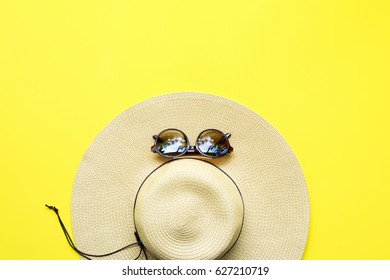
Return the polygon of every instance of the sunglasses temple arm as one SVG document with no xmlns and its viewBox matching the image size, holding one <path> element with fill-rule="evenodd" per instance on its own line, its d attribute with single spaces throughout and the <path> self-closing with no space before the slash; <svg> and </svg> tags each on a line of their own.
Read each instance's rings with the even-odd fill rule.
<svg viewBox="0 0 390 280">
<path fill-rule="evenodd" d="M 230 144 L 229 142 L 229 146 L 228 153 L 229 153 L 233 151 L 233 148 Z M 227 139 L 230 138 L 231 134 L 230 133 L 226 133 L 225 136 Z"/>
<path fill-rule="evenodd" d="M 228 133 L 224 134 L 224 136 L 215 144 L 214 145 L 214 146 L 219 144 L 226 139 L 227 139 L 232 135 L 229 133 Z"/>
<path fill-rule="evenodd" d="M 214 148 L 216 145 L 220 144 L 223 140 L 228 139 L 231 135 L 230 133 L 226 133 L 219 141 L 212 146 L 211 145 L 208 149 L 209 152 L 209 150 Z M 230 152 L 230 149 L 229 150 Z"/>
<path fill-rule="evenodd" d="M 161 141 L 159 142 L 162 142 L 160 137 L 157 135 L 153 135 L 152 137 L 155 141 L 154 145 L 152 146 L 151 147 L 151 151 L 154 153 L 156 153 L 156 145 L 159 140 Z"/>
</svg>

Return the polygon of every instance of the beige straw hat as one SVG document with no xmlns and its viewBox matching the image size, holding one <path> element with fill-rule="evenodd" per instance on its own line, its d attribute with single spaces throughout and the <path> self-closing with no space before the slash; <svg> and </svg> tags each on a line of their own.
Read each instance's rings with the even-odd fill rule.
<svg viewBox="0 0 390 280">
<path fill-rule="evenodd" d="M 195 93 L 176 93 L 153 98 L 131 107 L 113 120 L 95 139 L 82 159 L 74 183 L 71 208 L 73 234 L 78 250 L 92 254 L 103 254 L 137 241 L 135 231 L 149 259 L 301 259 L 305 247 L 309 224 L 309 205 L 306 185 L 299 165 L 288 145 L 275 129 L 252 111 L 232 101 L 212 95 Z M 234 151 L 220 158 L 213 159 L 197 156 L 168 159 L 150 151 L 154 141 L 152 137 L 167 128 L 177 128 L 184 132 L 193 146 L 200 131 L 212 128 L 231 134 L 229 140 Z M 110 259 L 135 259 L 141 250 L 132 247 L 105 258 Z M 142 253 L 140 260 L 146 258 Z"/>
</svg>

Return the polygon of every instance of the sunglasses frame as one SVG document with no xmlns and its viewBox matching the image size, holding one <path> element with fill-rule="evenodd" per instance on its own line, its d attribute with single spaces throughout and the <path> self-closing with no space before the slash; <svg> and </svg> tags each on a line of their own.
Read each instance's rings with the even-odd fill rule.
<svg viewBox="0 0 390 280">
<path fill-rule="evenodd" d="M 186 134 L 182 131 L 178 129 L 174 128 L 163 129 L 158 135 L 153 135 L 154 143 L 154 144 L 151 148 L 152 153 L 157 153 L 162 156 L 168 158 L 175 158 L 180 157 L 188 153 L 191 154 L 198 154 L 208 158 L 220 158 L 233 151 L 233 147 L 231 146 L 229 141 L 228 138 L 232 135 L 229 133 L 224 133 L 221 131 L 217 129 L 206 129 L 200 132 L 196 139 L 195 146 L 190 145 L 189 140 Z M 201 135 L 208 130 L 212 130 L 216 131 L 220 133 L 225 136 L 219 140 L 226 139 L 228 144 L 228 151 L 225 153 L 221 155 L 211 156 L 204 153 L 200 150 L 198 144 L 198 140 Z M 170 130 L 172 130 L 180 132 L 184 137 L 187 144 L 185 150 L 181 153 L 177 155 L 173 156 L 171 156 L 163 154 L 156 148 L 158 139 L 160 138 L 159 136 L 163 133 Z"/>
</svg>

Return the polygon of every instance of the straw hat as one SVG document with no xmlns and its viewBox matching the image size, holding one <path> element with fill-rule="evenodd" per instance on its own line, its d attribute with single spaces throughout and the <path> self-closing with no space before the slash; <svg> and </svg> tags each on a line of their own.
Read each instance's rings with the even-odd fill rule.
<svg viewBox="0 0 390 280">
<path fill-rule="evenodd" d="M 113 120 L 94 140 L 81 161 L 74 183 L 71 207 L 73 236 L 79 250 L 93 254 L 103 254 L 137 241 L 134 232 L 138 234 L 149 258 L 156 259 L 301 259 L 305 247 L 309 224 L 309 207 L 307 189 L 301 169 L 289 146 L 275 129 L 252 111 L 232 101 L 211 95 L 195 93 L 176 93 L 153 98 L 131 107 Z M 153 144 L 152 136 L 167 128 L 176 128 L 184 131 L 193 146 L 198 133 L 205 129 L 215 128 L 232 135 L 229 140 L 235 151 L 220 158 L 188 157 L 169 159 L 151 152 L 150 148 Z M 106 259 L 135 259 L 140 251 L 135 248 L 129 248 L 111 256 Z"/>
</svg>

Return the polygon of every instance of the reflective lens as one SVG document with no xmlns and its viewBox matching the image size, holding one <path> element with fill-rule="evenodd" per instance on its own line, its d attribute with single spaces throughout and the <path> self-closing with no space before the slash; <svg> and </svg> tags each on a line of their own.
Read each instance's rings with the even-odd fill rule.
<svg viewBox="0 0 390 280">
<path fill-rule="evenodd" d="M 230 145 L 228 139 L 229 134 L 225 134 L 218 130 L 213 129 L 209 129 L 200 133 L 197 140 L 197 147 L 199 151 L 204 155 L 210 157 L 218 157 L 226 154 L 229 150 Z"/>
<path fill-rule="evenodd" d="M 164 156 L 170 157 L 174 157 L 179 156 L 185 153 L 187 149 L 188 141 L 186 135 L 182 132 L 178 130 L 174 129 L 169 129 L 162 132 L 157 136 L 156 140 L 156 144 L 155 148 L 157 152 Z"/>
</svg>

